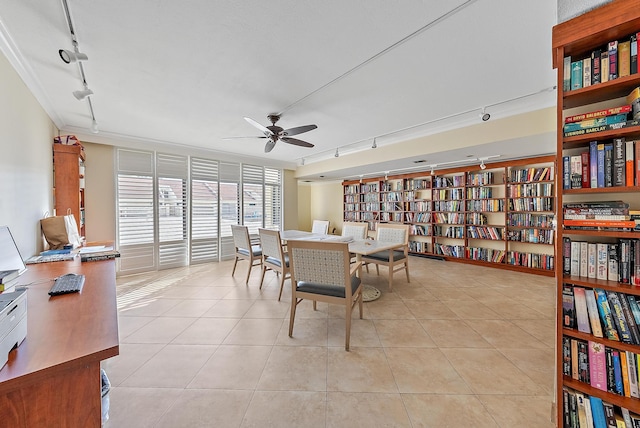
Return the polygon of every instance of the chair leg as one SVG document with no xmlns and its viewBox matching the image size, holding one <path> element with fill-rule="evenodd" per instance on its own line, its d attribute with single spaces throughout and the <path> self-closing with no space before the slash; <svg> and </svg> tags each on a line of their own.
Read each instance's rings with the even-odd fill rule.
<svg viewBox="0 0 640 428">
<path fill-rule="evenodd" d="M 234 262 L 232 273 L 232 277 L 234 275 L 236 268 L 238 260 L 238 258 L 236 255 Z"/>
<path fill-rule="evenodd" d="M 359 318 L 362 319 L 363 319 L 363 296 L 362 289 L 360 289 L 358 297 L 359 313 Z"/>
<path fill-rule="evenodd" d="M 285 279 L 285 275 L 283 271 L 281 278 L 280 287 L 280 288 L 278 300 L 279 302 L 281 299 Z"/>
<path fill-rule="evenodd" d="M 406 260 L 405 262 L 405 268 L 407 280 L 408 283 L 410 283 L 409 272 L 408 262 Z"/>
<path fill-rule="evenodd" d="M 253 265 L 253 260 L 250 259 L 249 262 L 248 270 L 245 282 L 246 285 L 248 285 L 248 283 L 250 276 Z"/>
<path fill-rule="evenodd" d="M 260 285 L 259 289 L 262 289 L 264 279 L 267 268 L 266 265 L 263 264 L 262 267 L 262 273 L 261 278 Z"/>
<path fill-rule="evenodd" d="M 379 266 L 380 265 L 376 264 L 376 270 L 378 277 L 379 275 Z"/>
<path fill-rule="evenodd" d="M 393 266 L 389 266 L 389 276 L 388 280 L 389 286 L 389 292 L 392 292 L 393 280 L 393 275 L 394 273 Z"/>
<path fill-rule="evenodd" d="M 346 319 L 345 338 L 345 350 L 349 352 L 350 345 L 350 341 L 351 319 L 351 315 L 352 303 L 350 302 L 346 302 L 346 311 L 345 315 Z"/>
<path fill-rule="evenodd" d="M 294 293 L 293 291 L 292 296 L 290 314 L 289 335 L 289 337 L 292 337 L 293 329 L 294 325 L 295 315 L 297 304 L 297 299 L 295 295 L 295 291 Z M 294 287 L 294 284 L 292 284 L 292 287 Z"/>
</svg>

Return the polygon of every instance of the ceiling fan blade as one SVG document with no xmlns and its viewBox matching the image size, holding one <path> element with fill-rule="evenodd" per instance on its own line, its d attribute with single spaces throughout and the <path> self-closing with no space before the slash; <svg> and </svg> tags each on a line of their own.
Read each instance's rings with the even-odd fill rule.
<svg viewBox="0 0 640 428">
<path fill-rule="evenodd" d="M 269 153 L 274 147 L 276 143 L 276 140 L 269 140 L 265 146 L 265 150 L 264 148 L 265 153 Z"/>
<path fill-rule="evenodd" d="M 253 126 L 260 130 L 266 137 L 270 137 L 274 135 L 275 135 L 272 131 L 252 119 L 248 117 L 244 117 L 245 120 Z"/>
<path fill-rule="evenodd" d="M 310 148 L 314 147 L 314 145 L 305 141 L 294 138 L 286 137 L 282 137 L 279 139 L 284 142 L 290 144 L 305 147 Z"/>
<path fill-rule="evenodd" d="M 268 138 L 265 136 L 234 136 L 230 137 L 225 137 L 221 138 L 222 140 L 241 139 L 263 139 Z"/>
<path fill-rule="evenodd" d="M 307 132 L 312 130 L 317 129 L 317 125 L 307 125 L 305 126 L 301 126 L 288 129 L 282 131 L 282 136 L 291 136 L 296 135 Z"/>
</svg>

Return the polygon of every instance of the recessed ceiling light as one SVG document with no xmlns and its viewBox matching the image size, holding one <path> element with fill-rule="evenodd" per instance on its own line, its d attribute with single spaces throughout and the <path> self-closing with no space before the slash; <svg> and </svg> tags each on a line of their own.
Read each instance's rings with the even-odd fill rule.
<svg viewBox="0 0 640 428">
<path fill-rule="evenodd" d="M 414 160 L 413 163 L 417 163 L 415 164 L 427 162 L 427 160 L 423 159 L 421 160 Z"/>
<path fill-rule="evenodd" d="M 320 175 L 319 178 L 325 178 L 325 176 L 324 175 Z"/>
</svg>

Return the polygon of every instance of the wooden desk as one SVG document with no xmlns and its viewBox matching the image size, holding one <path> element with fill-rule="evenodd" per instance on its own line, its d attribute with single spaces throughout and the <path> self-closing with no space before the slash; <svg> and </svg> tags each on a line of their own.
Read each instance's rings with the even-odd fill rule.
<svg viewBox="0 0 640 428">
<path fill-rule="evenodd" d="M 18 284 L 29 284 L 27 294 L 27 336 L 19 347 L 10 352 L 8 362 L 0 371 L 0 425 L 9 427 L 101 427 L 101 394 L 100 361 L 119 354 L 117 311 L 115 283 L 115 262 L 111 260 L 81 263 L 77 257 L 76 260 L 28 265 L 28 271 L 18 279 Z M 85 274 L 85 283 L 82 292 L 51 297 L 47 293 L 55 277 L 69 272 Z"/>
</svg>

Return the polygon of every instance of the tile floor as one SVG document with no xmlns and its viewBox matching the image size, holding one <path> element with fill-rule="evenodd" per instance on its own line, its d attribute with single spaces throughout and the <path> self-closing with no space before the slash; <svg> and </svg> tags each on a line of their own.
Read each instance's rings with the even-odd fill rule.
<svg viewBox="0 0 640 428">
<path fill-rule="evenodd" d="M 278 303 L 278 279 L 268 271 L 262 291 L 258 290 L 260 271 L 254 267 L 248 287 L 243 283 L 248 263 L 240 262 L 235 278 L 231 276 L 232 262 L 222 262 L 118 278 L 120 355 L 104 362 L 111 384 L 108 427 L 475 427 L 553 427 L 551 415 L 554 375 L 554 278 L 413 257 L 410 262 L 411 284 L 402 272 L 396 274 L 393 293 L 388 292 L 384 267 L 380 275 L 363 273 L 365 282 L 382 289 L 381 299 L 365 304 L 363 320 L 353 318 L 350 353 L 344 350 L 344 317 L 342 307 L 320 304 L 315 313 L 308 301 L 299 305 L 293 338 L 288 337 L 290 287 L 287 279 L 282 301 Z"/>
</svg>

